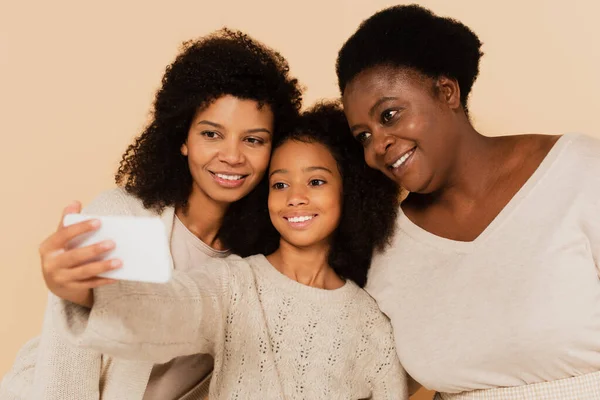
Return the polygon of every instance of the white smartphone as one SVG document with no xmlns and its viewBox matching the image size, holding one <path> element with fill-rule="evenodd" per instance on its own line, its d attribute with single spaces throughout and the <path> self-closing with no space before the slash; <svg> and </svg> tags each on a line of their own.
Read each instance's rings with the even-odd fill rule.
<svg viewBox="0 0 600 400">
<path fill-rule="evenodd" d="M 172 269 L 169 245 L 164 225 L 158 217 L 110 216 L 100 216 L 80 214 L 67 214 L 63 220 L 63 225 L 67 226 L 90 219 L 98 219 L 101 223 L 100 228 L 92 233 L 82 235 L 75 239 L 68 246 L 72 248 L 86 246 L 106 240 L 111 240 L 115 242 L 115 248 L 111 251 L 98 258 L 98 260 L 113 259 L 119 259 L 123 262 L 121 268 L 98 275 L 113 279 L 157 283 L 165 283 L 171 279 Z"/>
</svg>

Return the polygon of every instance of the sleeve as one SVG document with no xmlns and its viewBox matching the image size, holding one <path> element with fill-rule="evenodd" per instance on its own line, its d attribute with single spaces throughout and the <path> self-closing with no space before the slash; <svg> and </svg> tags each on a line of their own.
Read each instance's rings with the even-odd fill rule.
<svg viewBox="0 0 600 400">
<path fill-rule="evenodd" d="M 190 271 L 174 271 L 173 279 L 165 284 L 155 284 L 121 281 L 94 290 L 94 305 L 91 310 L 62 300 L 54 309 L 55 318 L 60 322 L 60 329 L 65 338 L 74 345 L 124 359 L 164 363 L 176 357 L 198 353 L 215 354 L 215 341 L 224 333 L 225 321 L 229 307 L 230 287 L 234 278 L 228 264 L 224 260 L 215 259 Z"/>
<path fill-rule="evenodd" d="M 394 343 L 394 339 L 391 324 L 387 318 L 381 312 L 377 319 L 378 323 L 373 326 L 377 329 L 374 337 L 376 338 L 374 367 L 371 375 L 372 389 L 372 400 L 409 400 L 408 376 L 400 363 Z"/>
<path fill-rule="evenodd" d="M 381 367 L 388 367 L 386 368 L 382 368 L 381 375 L 377 380 L 373 382 L 372 395 L 372 400 L 409 400 L 409 395 L 407 375 L 401 366 L 398 358 L 395 353 L 395 347 L 394 350 L 394 357 L 390 357 L 386 363 L 381 364 Z"/>
<path fill-rule="evenodd" d="M 581 164 L 581 172 L 585 181 L 573 190 L 581 190 L 581 195 L 580 199 L 584 211 L 582 217 L 582 224 L 584 228 L 584 233 L 588 241 L 589 248 L 595 265 L 598 276 L 600 277 L 600 140 L 590 137 L 584 136 L 580 138 L 581 142 L 577 155 Z"/>
<path fill-rule="evenodd" d="M 52 294 L 49 294 L 41 336 L 32 340 L 25 345 L 19 353 L 13 367 L 4 378 L 0 387 L 0 400 L 30 399 L 43 400 L 62 400 L 66 399 L 97 400 L 101 397 L 99 390 L 102 361 L 101 353 L 88 349 L 73 347 L 58 331 L 57 321 L 53 317 L 52 310 L 63 301 Z M 114 189 L 102 193 L 93 200 L 89 205 L 85 207 L 84 212 L 102 215 L 112 215 L 117 214 L 126 215 L 130 213 L 124 193 L 121 189 Z"/>
<path fill-rule="evenodd" d="M 31 398 L 30 392 L 34 381 L 34 371 L 40 337 L 36 337 L 25 344 L 20 350 L 17 355 L 16 360 L 12 367 L 5 375 L 0 383 L 0 400 L 25 400 Z"/>
</svg>

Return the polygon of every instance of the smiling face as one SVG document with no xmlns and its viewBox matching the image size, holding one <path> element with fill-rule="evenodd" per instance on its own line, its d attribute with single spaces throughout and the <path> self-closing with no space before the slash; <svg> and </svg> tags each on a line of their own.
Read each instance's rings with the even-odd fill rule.
<svg viewBox="0 0 600 400">
<path fill-rule="evenodd" d="M 343 94 L 344 110 L 354 136 L 363 145 L 365 158 L 368 165 L 379 170 L 410 192 L 430 193 L 440 188 L 445 181 L 452 165 L 458 140 L 456 136 L 456 112 L 463 112 L 460 103 L 460 92 L 456 82 L 446 78 L 434 79 L 426 77 L 413 70 L 381 66 L 368 69 L 356 76 L 346 87 Z"/>
<path fill-rule="evenodd" d="M 271 149 L 273 125 L 273 114 L 269 106 L 265 105 L 259 108 L 258 103 L 252 100 L 244 100 L 231 96 L 224 96 L 211 103 L 208 107 L 197 112 L 190 126 L 187 139 L 181 148 L 182 155 L 187 156 L 189 168 L 193 179 L 193 192 L 200 194 L 220 203 L 232 203 L 247 195 L 259 182 L 267 169 Z"/>
<path fill-rule="evenodd" d="M 303 248 L 319 245 L 329 246 L 330 239 L 340 221 L 342 206 L 342 178 L 335 159 L 327 147 L 319 143 L 307 143 L 294 140 L 290 140 L 276 149 L 272 157 L 269 175 L 270 189 L 268 203 L 270 217 L 274 227 L 281 234 L 281 239 L 294 246 Z"/>
</svg>

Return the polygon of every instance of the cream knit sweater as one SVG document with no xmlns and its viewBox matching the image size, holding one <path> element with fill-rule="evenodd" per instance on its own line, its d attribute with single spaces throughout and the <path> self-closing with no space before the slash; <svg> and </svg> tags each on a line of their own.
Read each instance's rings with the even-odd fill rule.
<svg viewBox="0 0 600 400">
<path fill-rule="evenodd" d="M 215 368 L 210 387 L 210 400 L 233 399 L 308 399 L 312 400 L 355 399 L 408 399 L 406 378 L 397 358 L 390 324 L 369 295 L 350 281 L 337 290 L 323 290 L 303 285 L 282 275 L 262 255 L 243 259 L 232 257 L 222 260 L 212 260 L 206 265 L 184 272 L 175 271 L 173 280 L 168 285 L 121 282 L 95 290 L 95 304 L 91 311 L 68 302 L 55 303 L 54 316 L 64 334 L 74 344 L 123 358 L 163 363 L 176 356 L 198 353 L 214 354 Z"/>
<path fill-rule="evenodd" d="M 0 400 L 100 400 L 141 400 L 144 396 L 154 363 L 145 361 L 132 361 L 109 357 L 93 350 L 74 347 L 59 334 L 51 311 L 59 299 L 50 294 L 41 336 L 32 339 L 21 349 L 12 368 L 4 377 L 0 385 Z M 120 189 L 112 189 L 101 194 L 83 209 L 85 213 L 99 215 L 159 216 L 152 211 L 144 208 L 140 200 Z M 174 220 L 174 208 L 167 207 L 160 216 L 168 235 L 171 236 Z M 188 400 L 202 400 L 203 390 L 195 390 L 183 399 Z"/>
</svg>

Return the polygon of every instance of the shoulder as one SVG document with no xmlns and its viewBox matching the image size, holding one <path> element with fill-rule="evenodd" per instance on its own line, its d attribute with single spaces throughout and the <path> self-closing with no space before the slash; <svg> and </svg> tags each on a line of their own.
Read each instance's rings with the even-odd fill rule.
<svg viewBox="0 0 600 400">
<path fill-rule="evenodd" d="M 594 195 L 600 193 L 600 139 L 590 136 L 582 134 L 567 134 L 560 140 L 564 140 L 563 147 L 561 154 L 561 163 L 559 168 L 568 186 L 573 190 L 577 192 L 594 193 Z"/>
<path fill-rule="evenodd" d="M 392 331 L 392 327 L 389 319 L 380 309 L 375 299 L 363 289 L 357 287 L 357 290 L 355 296 L 355 306 L 359 312 L 355 313 L 363 320 L 356 322 L 361 322 L 356 326 L 363 326 L 367 334 L 374 339 L 378 340 L 379 337 L 391 338 Z"/>
<path fill-rule="evenodd" d="M 234 254 L 232 254 L 226 257 L 215 259 L 211 261 L 215 267 L 226 269 L 230 278 L 235 285 L 233 286 L 246 287 L 254 286 L 254 275 L 252 269 L 251 261 L 252 257 L 244 258 Z"/>
<path fill-rule="evenodd" d="M 102 192 L 92 200 L 89 204 L 85 206 L 83 212 L 88 214 L 105 215 L 149 216 L 156 216 L 159 214 L 154 210 L 145 208 L 141 200 L 125 191 L 123 188 L 115 188 Z"/>
<path fill-rule="evenodd" d="M 562 146 L 563 148 L 562 155 L 566 161 L 570 162 L 579 167 L 588 166 L 588 167 L 597 168 L 600 166 L 600 139 L 588 135 L 580 134 L 566 134 L 559 140 L 563 141 Z M 559 141 L 557 145 L 562 144 Z"/>
</svg>

